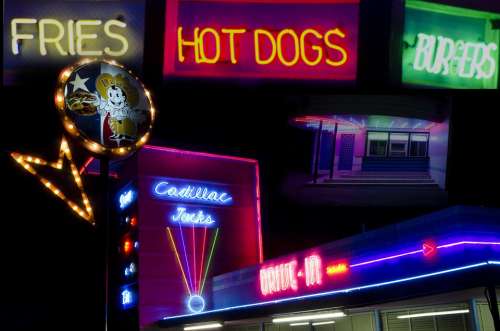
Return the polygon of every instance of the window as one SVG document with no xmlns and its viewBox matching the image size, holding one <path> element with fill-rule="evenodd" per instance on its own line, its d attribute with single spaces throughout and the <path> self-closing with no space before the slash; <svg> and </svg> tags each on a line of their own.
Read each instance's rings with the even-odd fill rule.
<svg viewBox="0 0 500 331">
<path fill-rule="evenodd" d="M 403 157 L 407 156 L 407 148 L 409 136 L 409 133 L 391 133 L 390 136 L 390 146 L 389 155 L 392 157 Z"/>
<path fill-rule="evenodd" d="M 470 330 L 470 319 L 472 318 L 470 313 L 455 314 L 431 316 L 425 316 L 410 318 L 399 318 L 397 316 L 414 314 L 438 312 L 442 312 L 456 310 L 469 310 L 469 306 L 466 304 L 452 304 L 446 305 L 424 307 L 417 307 L 405 309 L 388 311 L 381 312 L 382 326 L 383 331 L 413 331 L 417 330 L 422 331 L 466 331 Z"/>
<path fill-rule="evenodd" d="M 387 145 L 388 141 L 388 136 L 389 136 L 387 132 L 368 132 L 368 141 L 367 156 L 371 156 L 384 157 L 386 156 Z"/>
<path fill-rule="evenodd" d="M 410 156 L 417 157 L 423 157 L 427 156 L 428 145 L 428 141 L 429 135 L 425 133 L 415 133 L 411 135 L 410 150 Z"/>
</svg>

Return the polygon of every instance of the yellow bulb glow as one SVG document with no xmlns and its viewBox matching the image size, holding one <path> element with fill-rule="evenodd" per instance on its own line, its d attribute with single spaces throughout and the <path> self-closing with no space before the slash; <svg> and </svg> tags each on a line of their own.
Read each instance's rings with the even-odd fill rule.
<svg viewBox="0 0 500 331">
<path fill-rule="evenodd" d="M 93 224 L 94 224 L 92 210 L 90 203 L 83 189 L 82 181 L 78 173 L 76 166 L 71 159 L 71 153 L 68 145 L 65 139 L 62 139 L 60 147 L 59 159 L 55 162 L 48 162 L 39 158 L 26 155 L 22 155 L 18 153 L 10 153 L 11 157 L 28 171 L 39 179 L 41 183 L 45 186 L 55 195 L 65 202 L 69 206 L 81 217 Z M 28 164 L 31 163 L 38 165 L 47 165 L 53 168 L 60 170 L 63 168 L 63 161 L 65 157 L 69 162 L 74 181 L 78 186 L 86 212 L 76 204 L 70 200 L 68 200 L 60 190 L 53 184 L 45 178 L 39 175 L 35 169 Z"/>
</svg>

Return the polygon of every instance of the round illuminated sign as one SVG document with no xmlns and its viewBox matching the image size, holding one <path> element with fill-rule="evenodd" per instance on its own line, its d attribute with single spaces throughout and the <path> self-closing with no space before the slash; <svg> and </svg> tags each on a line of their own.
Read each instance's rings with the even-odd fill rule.
<svg viewBox="0 0 500 331">
<path fill-rule="evenodd" d="M 205 300 L 199 295 L 191 295 L 188 300 L 187 306 L 191 313 L 198 313 L 202 312 L 205 308 Z"/>
<path fill-rule="evenodd" d="M 149 93 L 139 79 L 121 65 L 113 61 L 97 60 L 85 60 L 64 69 L 60 74 L 55 96 L 55 104 L 60 113 L 65 130 L 82 143 L 85 148 L 96 155 L 121 156 L 128 155 L 145 144 L 149 137 L 155 115 L 155 110 Z"/>
</svg>

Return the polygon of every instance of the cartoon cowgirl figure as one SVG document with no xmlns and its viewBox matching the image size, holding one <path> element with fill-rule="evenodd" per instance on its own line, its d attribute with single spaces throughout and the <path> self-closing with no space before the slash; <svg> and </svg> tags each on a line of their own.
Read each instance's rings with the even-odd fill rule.
<svg viewBox="0 0 500 331">
<path fill-rule="evenodd" d="M 137 89 L 128 82 L 128 80 L 119 74 L 114 76 L 108 73 L 105 73 L 98 76 L 96 80 L 96 87 L 97 93 L 95 93 L 96 100 L 94 103 L 101 118 L 101 141 L 104 142 L 105 138 L 116 141 L 119 146 L 122 140 L 129 141 L 137 141 L 138 125 L 147 119 L 143 111 L 135 109 L 137 105 L 139 97 Z M 113 134 L 108 136 L 109 132 Z"/>
</svg>

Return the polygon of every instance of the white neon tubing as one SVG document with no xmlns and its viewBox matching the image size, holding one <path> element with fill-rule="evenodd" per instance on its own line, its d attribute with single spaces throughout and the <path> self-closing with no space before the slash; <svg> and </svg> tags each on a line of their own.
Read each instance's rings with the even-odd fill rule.
<svg viewBox="0 0 500 331">
<path fill-rule="evenodd" d="M 345 313 L 341 312 L 332 312 L 328 313 L 307 314 L 297 315 L 293 315 L 284 317 L 280 317 L 272 319 L 273 324 L 274 323 L 281 323 L 292 322 L 307 321 L 323 319 L 336 318 L 345 316 Z"/>
<path fill-rule="evenodd" d="M 463 309 L 461 310 L 455 310 L 436 312 L 422 313 L 403 315 L 397 316 L 398 319 L 405 319 L 422 317 L 437 316 L 449 315 L 458 314 L 466 314 L 470 312 L 469 309 Z"/>
<path fill-rule="evenodd" d="M 325 321 L 323 322 L 318 322 L 312 323 L 313 326 L 317 326 L 324 325 L 334 324 L 336 322 L 334 321 Z"/>
<path fill-rule="evenodd" d="M 188 326 L 184 327 L 184 331 L 205 330 L 208 329 L 222 328 L 222 324 L 220 323 L 210 323 L 208 324 L 204 324 Z"/>
<path fill-rule="evenodd" d="M 309 322 L 301 322 L 299 323 L 294 323 L 288 324 L 291 326 L 302 326 L 309 325 Z"/>
</svg>

